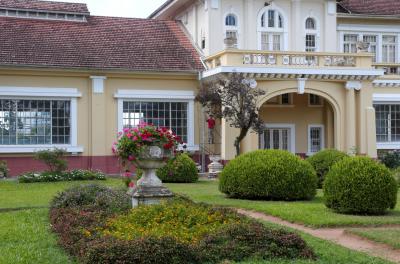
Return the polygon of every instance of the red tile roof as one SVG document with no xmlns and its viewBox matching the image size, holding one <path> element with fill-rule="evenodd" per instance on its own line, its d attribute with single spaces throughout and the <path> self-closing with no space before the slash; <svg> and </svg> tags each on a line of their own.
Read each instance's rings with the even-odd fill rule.
<svg viewBox="0 0 400 264">
<path fill-rule="evenodd" d="M 26 66 L 95 69 L 113 69 L 133 71 L 197 71 L 203 68 L 199 55 L 186 35 L 182 30 L 178 22 L 171 21 L 88 16 L 88 23 L 78 22 L 54 21 L 27 19 L 4 17 L 0 18 L 0 66 Z"/>
<path fill-rule="evenodd" d="M 340 8 L 341 6 L 345 10 L 341 9 L 342 13 L 347 10 L 348 12 L 356 14 L 382 15 L 396 15 L 400 16 L 400 0 L 343 0 L 338 3 Z"/>
<path fill-rule="evenodd" d="M 27 0 L 0 0 L 0 7 L 4 8 L 23 9 L 29 10 L 52 11 L 64 12 L 77 13 L 89 13 L 88 9 L 86 4 L 81 3 L 77 3 L 55 2 L 49 1 Z"/>
</svg>

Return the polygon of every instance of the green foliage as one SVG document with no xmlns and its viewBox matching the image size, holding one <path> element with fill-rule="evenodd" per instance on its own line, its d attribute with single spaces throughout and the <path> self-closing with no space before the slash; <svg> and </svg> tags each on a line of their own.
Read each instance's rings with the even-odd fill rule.
<svg viewBox="0 0 400 264">
<path fill-rule="evenodd" d="M 4 177 L 8 177 L 9 170 L 8 167 L 7 162 L 3 160 L 0 160 L 0 178 L 2 177 L 6 178 Z"/>
<path fill-rule="evenodd" d="M 120 212 L 125 211 L 131 208 L 130 201 L 130 197 L 126 194 L 124 190 L 117 190 L 113 189 L 103 186 L 93 184 L 87 185 L 76 186 L 68 189 L 60 193 L 54 197 L 49 206 L 53 209 L 83 209 L 98 210 L 108 212 Z"/>
<path fill-rule="evenodd" d="M 157 175 L 163 182 L 170 183 L 192 183 L 198 181 L 198 174 L 196 165 L 194 161 L 186 154 L 179 154 L 173 159 L 169 160 L 166 166 L 157 170 Z"/>
<path fill-rule="evenodd" d="M 397 183 L 399 188 L 400 188 L 400 168 L 397 168 L 393 170 L 392 169 L 392 173 Z"/>
<path fill-rule="evenodd" d="M 133 209 L 127 213 L 125 207 L 116 214 L 106 208 L 114 208 L 115 204 L 108 200 L 103 202 L 103 207 L 99 207 L 96 198 L 96 193 L 105 191 L 104 187 L 94 186 L 86 186 L 84 193 L 81 187 L 69 190 L 63 199 L 55 198 L 52 204 L 50 219 L 53 229 L 59 236 L 59 243 L 69 252 L 78 258 L 81 263 L 158 263 L 162 264 L 179 263 L 220 263 L 225 260 L 268 259 L 276 258 L 297 259 L 314 259 L 314 253 L 298 235 L 288 232 L 271 230 L 263 225 L 241 215 L 230 209 L 218 208 L 203 204 L 197 204 L 185 198 L 176 198 L 160 205 L 144 206 Z"/>
<path fill-rule="evenodd" d="M 50 171 L 41 173 L 31 172 L 26 173 L 22 175 L 20 175 L 19 180 L 20 183 L 48 182 L 71 181 L 99 180 L 106 180 L 106 175 L 100 171 L 82 170 L 71 170 L 73 171 L 55 172 Z"/>
<path fill-rule="evenodd" d="M 390 151 L 392 152 L 388 152 L 382 156 L 381 161 L 384 165 L 390 169 L 394 169 L 400 167 L 400 152 L 398 151 Z"/>
<path fill-rule="evenodd" d="M 179 199 L 177 201 L 169 202 L 166 204 L 150 206 L 143 206 L 133 210 L 128 215 L 122 215 L 108 221 L 106 226 L 103 231 L 103 235 L 113 236 L 120 239 L 130 240 L 142 237 L 154 237 L 158 238 L 165 237 L 170 237 L 180 242 L 198 242 L 205 234 L 219 229 L 224 225 L 228 225 L 237 222 L 241 222 L 241 219 L 235 213 L 225 210 L 216 210 L 207 205 L 195 204 L 190 201 L 183 201 Z"/>
<path fill-rule="evenodd" d="M 390 171 L 383 165 L 367 157 L 350 157 L 340 161 L 334 165 L 326 176 L 324 187 L 324 195 L 325 205 L 329 208 L 341 213 L 362 214 L 383 214 L 389 208 L 394 209 L 397 201 L 397 185 Z"/>
<path fill-rule="evenodd" d="M 236 198 L 257 199 L 288 200 L 307 200 L 311 199 L 316 195 L 317 181 L 317 177 L 315 171 L 309 163 L 290 153 L 285 151 L 275 150 L 260 150 L 242 155 L 233 160 L 225 167 L 220 176 L 219 189 L 230 197 Z"/>
<path fill-rule="evenodd" d="M 333 149 L 327 149 L 319 152 L 308 158 L 307 159 L 307 160 L 314 168 L 317 174 L 318 178 L 318 188 L 322 188 L 323 183 L 325 176 L 333 165 L 337 162 L 348 156 L 346 153 Z"/>
<path fill-rule="evenodd" d="M 56 148 L 52 150 L 44 150 L 36 152 L 34 158 L 37 160 L 41 161 L 47 165 L 49 169 L 50 172 L 60 172 L 64 171 L 68 168 L 68 164 L 66 160 L 64 159 L 66 155 L 67 154 L 65 150 Z"/>
</svg>

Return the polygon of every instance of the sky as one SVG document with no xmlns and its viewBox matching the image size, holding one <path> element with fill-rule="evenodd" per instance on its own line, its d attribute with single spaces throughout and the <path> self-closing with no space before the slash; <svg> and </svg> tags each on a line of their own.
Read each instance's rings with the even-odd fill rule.
<svg viewBox="0 0 400 264">
<path fill-rule="evenodd" d="M 132 17 L 145 18 L 149 15 L 167 0 L 51 0 L 54 1 L 65 2 L 86 3 L 92 15 L 109 16 L 128 17 Z"/>
</svg>

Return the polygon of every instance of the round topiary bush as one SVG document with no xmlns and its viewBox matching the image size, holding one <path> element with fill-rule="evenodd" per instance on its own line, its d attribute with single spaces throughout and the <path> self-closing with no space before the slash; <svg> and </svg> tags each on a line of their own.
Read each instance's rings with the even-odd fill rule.
<svg viewBox="0 0 400 264">
<path fill-rule="evenodd" d="M 315 171 L 309 163 L 286 151 L 276 150 L 258 150 L 240 156 L 229 162 L 220 175 L 219 187 L 220 191 L 233 198 L 258 199 L 287 200 L 310 200 L 315 196 L 317 185 L 317 177 Z"/>
<path fill-rule="evenodd" d="M 186 154 L 179 154 L 173 159 L 169 160 L 166 166 L 157 170 L 157 175 L 163 182 L 170 183 L 192 183 L 198 181 L 198 174 L 196 165 L 194 161 Z"/>
<path fill-rule="evenodd" d="M 382 214 L 389 208 L 394 209 L 397 199 L 397 185 L 395 180 L 390 171 L 383 165 L 367 157 L 352 157 L 341 160 L 334 165 L 326 176 L 324 184 L 324 195 L 325 205 L 329 208 L 341 213 L 362 214 Z"/>
<path fill-rule="evenodd" d="M 325 176 L 329 171 L 332 166 L 339 161 L 348 156 L 346 153 L 333 149 L 327 149 L 319 152 L 308 158 L 307 159 L 307 160 L 314 168 L 317 174 L 318 178 L 318 188 L 322 188 L 323 183 Z"/>
</svg>

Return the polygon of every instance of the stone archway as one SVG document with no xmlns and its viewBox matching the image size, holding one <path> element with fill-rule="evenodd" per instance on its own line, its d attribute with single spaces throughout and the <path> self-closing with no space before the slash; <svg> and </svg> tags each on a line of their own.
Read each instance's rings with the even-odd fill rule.
<svg viewBox="0 0 400 264">
<path fill-rule="evenodd" d="M 334 97 L 327 93 L 323 91 L 317 89 L 309 88 L 305 88 L 304 93 L 305 95 L 310 94 L 316 95 L 324 99 L 324 101 L 328 103 L 332 111 L 333 115 L 333 126 L 332 130 L 333 130 L 332 134 L 333 138 L 333 147 L 337 149 L 343 150 L 342 141 L 342 125 L 343 119 L 342 114 L 343 112 L 341 108 L 339 103 Z M 276 91 L 268 93 L 260 99 L 258 105 L 261 109 L 264 104 L 271 99 L 279 96 L 285 94 L 295 94 L 299 95 L 297 88 L 289 88 L 285 89 L 280 89 Z"/>
</svg>

